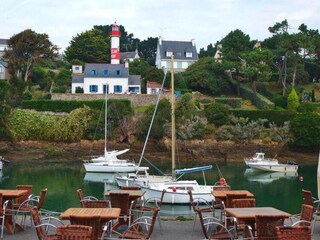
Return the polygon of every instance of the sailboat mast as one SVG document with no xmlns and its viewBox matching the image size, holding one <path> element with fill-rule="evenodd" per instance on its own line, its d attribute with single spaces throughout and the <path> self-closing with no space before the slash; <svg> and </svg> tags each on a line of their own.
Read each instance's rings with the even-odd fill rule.
<svg viewBox="0 0 320 240">
<path fill-rule="evenodd" d="M 172 125 L 171 123 L 172 131 L 172 175 L 173 179 L 176 179 L 175 172 L 175 133 L 175 101 L 174 82 L 174 56 L 172 53 L 171 60 L 171 119 Z"/>
<path fill-rule="evenodd" d="M 104 136 L 105 134 L 104 141 L 104 154 L 106 158 L 107 154 L 107 107 L 108 109 L 107 102 L 108 86 L 106 85 L 105 103 L 105 126 L 104 133 L 105 131 Z"/>
</svg>

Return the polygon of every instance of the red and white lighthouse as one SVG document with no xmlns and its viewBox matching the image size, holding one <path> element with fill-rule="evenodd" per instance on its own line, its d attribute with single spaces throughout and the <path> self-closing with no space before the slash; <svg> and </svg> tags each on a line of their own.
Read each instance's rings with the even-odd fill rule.
<svg viewBox="0 0 320 240">
<path fill-rule="evenodd" d="M 116 22 L 112 25 L 112 31 L 110 32 L 111 42 L 111 64 L 119 64 L 120 62 L 120 38 L 121 34 L 119 28 L 119 27 Z"/>
</svg>

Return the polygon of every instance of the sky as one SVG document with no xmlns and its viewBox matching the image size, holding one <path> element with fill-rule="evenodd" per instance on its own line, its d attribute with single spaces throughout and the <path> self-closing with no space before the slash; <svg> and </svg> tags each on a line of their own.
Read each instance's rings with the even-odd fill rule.
<svg viewBox="0 0 320 240">
<path fill-rule="evenodd" d="M 314 0 L 193 0 L 53 0 L 0 0 L 1 11 L 0 18 L 1 25 L 0 30 L 0 38 L 7 39 L 27 29 L 31 29 L 36 32 L 48 34 L 51 42 L 59 47 L 61 53 L 70 45 L 70 41 L 78 34 L 92 29 L 94 25 L 109 25 L 117 21 L 118 25 L 123 25 L 128 33 L 133 33 L 134 37 L 144 41 L 149 37 L 161 37 L 165 40 L 188 41 L 194 38 L 198 51 L 211 43 L 215 44 L 232 31 L 239 29 L 250 36 L 251 40 L 263 40 L 271 36 L 267 28 L 287 19 L 291 33 L 298 32 L 298 27 L 303 23 L 307 25 L 309 29 L 320 29 L 320 0 Z"/>
</svg>

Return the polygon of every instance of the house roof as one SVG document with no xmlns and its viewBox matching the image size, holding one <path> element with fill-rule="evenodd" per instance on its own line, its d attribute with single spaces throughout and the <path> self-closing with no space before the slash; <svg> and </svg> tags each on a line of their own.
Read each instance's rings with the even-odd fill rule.
<svg viewBox="0 0 320 240">
<path fill-rule="evenodd" d="M 1 39 L 0 37 L 0 44 L 5 45 L 9 44 L 8 43 L 8 39 Z"/>
<path fill-rule="evenodd" d="M 72 83 L 84 83 L 84 75 L 82 74 L 73 74 L 72 77 Z"/>
<path fill-rule="evenodd" d="M 0 60 L 0 64 L 6 68 L 8 67 L 8 63 L 2 60 Z"/>
<path fill-rule="evenodd" d="M 97 63 L 87 63 L 85 64 L 84 77 L 100 77 L 99 78 L 103 77 L 126 78 L 129 76 L 129 69 L 125 67 L 125 64 L 115 64 Z M 93 76 L 92 73 L 93 69 L 94 70 L 96 71 L 96 75 Z M 117 76 L 116 71 L 120 70 L 121 75 L 118 75 Z M 105 70 L 108 70 L 108 75 L 105 75 Z"/>
<path fill-rule="evenodd" d="M 140 85 L 141 83 L 141 75 L 130 75 L 128 81 L 128 85 Z"/>
<path fill-rule="evenodd" d="M 159 40 L 158 43 L 159 44 L 160 56 L 161 59 L 170 59 L 171 57 L 166 57 L 166 52 L 169 51 L 174 53 L 174 57 L 175 59 L 186 60 L 191 60 L 195 61 L 199 59 L 198 56 L 195 44 L 194 45 L 192 41 L 175 41 Z M 186 52 L 190 52 L 192 53 L 192 57 L 186 57 Z"/>
<path fill-rule="evenodd" d="M 120 60 L 131 59 L 135 59 L 136 57 L 136 52 L 121 52 L 120 55 Z"/>
</svg>

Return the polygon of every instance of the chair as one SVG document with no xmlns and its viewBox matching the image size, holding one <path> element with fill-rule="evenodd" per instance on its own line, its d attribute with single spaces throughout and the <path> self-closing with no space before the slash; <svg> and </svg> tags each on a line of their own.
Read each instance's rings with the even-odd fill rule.
<svg viewBox="0 0 320 240">
<path fill-rule="evenodd" d="M 237 199 L 239 199 L 248 198 L 246 194 L 241 194 L 231 193 L 227 193 L 226 196 L 226 201 L 225 206 L 229 208 L 230 207 L 232 207 L 232 200 Z"/>
<path fill-rule="evenodd" d="M 305 204 L 302 204 L 301 211 L 301 213 L 297 215 L 292 215 L 291 218 L 290 217 L 292 224 L 293 222 L 292 226 L 310 226 L 311 228 L 311 234 L 313 234 L 313 231 L 315 223 L 316 217 L 314 214 L 314 210 L 313 206 Z"/>
<path fill-rule="evenodd" d="M 9 208 L 9 202 L 11 201 L 7 200 L 4 203 L 3 200 L 3 196 L 0 192 L 0 218 L 1 228 L 1 232 L 0 239 L 3 239 L 3 235 L 5 219 L 7 212 L 7 211 Z"/>
<path fill-rule="evenodd" d="M 90 200 L 88 201 L 83 201 L 82 203 L 84 208 L 111 208 L 111 202 L 108 200 Z"/>
<path fill-rule="evenodd" d="M 83 225 L 92 227 L 92 238 L 93 240 L 100 239 L 102 235 L 102 230 L 103 228 L 100 216 L 89 216 L 91 217 L 85 216 L 78 216 L 70 215 L 70 221 L 71 225 Z"/>
<path fill-rule="evenodd" d="M 120 189 L 123 190 L 141 190 L 141 187 L 139 186 L 133 185 L 129 185 L 131 186 L 121 186 Z"/>
<path fill-rule="evenodd" d="M 276 227 L 281 226 L 283 226 L 284 222 L 284 218 L 277 216 L 269 215 L 271 216 L 261 215 L 256 215 L 255 218 L 255 225 L 256 231 L 252 230 L 251 226 L 246 225 L 244 232 L 244 236 L 246 237 L 253 238 L 259 240 L 276 240 Z"/>
<path fill-rule="evenodd" d="M 117 223 L 113 226 L 113 230 L 116 230 L 119 226 L 124 225 L 130 225 L 131 223 L 131 212 L 132 206 L 134 201 L 130 202 L 130 197 L 129 193 L 110 193 L 109 197 L 110 197 L 111 204 L 113 208 L 119 208 L 121 209 L 120 216 Z"/>
<path fill-rule="evenodd" d="M 150 239 L 151 236 L 154 228 L 155 222 L 157 218 L 160 208 L 156 207 L 153 211 L 152 217 L 147 216 L 143 216 L 139 218 L 135 219 L 133 223 L 129 225 L 128 229 L 120 236 L 120 238 L 125 239 Z"/>
<path fill-rule="evenodd" d="M 166 192 L 166 191 L 164 188 L 163 190 L 160 198 L 154 197 L 150 198 L 145 200 L 144 205 L 137 208 L 138 212 L 142 213 L 142 215 L 146 212 L 155 211 L 158 207 L 161 211 L 161 208 L 164 196 Z M 157 217 L 160 229 L 160 233 L 162 233 L 162 227 L 160 213 L 158 213 Z"/>
<path fill-rule="evenodd" d="M 61 226 L 57 227 L 57 235 L 59 240 L 91 240 L 92 238 L 92 227 L 88 226 L 80 225 L 64 225 L 66 226 Z"/>
<path fill-rule="evenodd" d="M 32 218 L 30 213 L 32 209 L 36 206 L 39 211 L 41 210 L 47 191 L 48 191 L 47 188 L 40 190 L 40 194 L 41 195 L 37 196 L 30 195 L 28 199 L 21 203 L 18 208 L 13 210 L 17 219 L 17 216 L 21 214 L 22 215 L 21 222 L 21 226 L 22 224 L 25 229 L 26 227 L 26 219 L 27 215 L 30 215 L 30 220 L 32 225 Z"/>
<path fill-rule="evenodd" d="M 320 200 L 318 200 L 312 196 L 312 192 L 307 190 L 302 189 L 302 193 L 304 202 L 304 204 L 310 205 L 314 207 L 315 214 L 318 214 L 320 210 Z"/>
<path fill-rule="evenodd" d="M 33 207 L 35 208 L 31 209 L 31 213 L 38 238 L 40 240 L 46 239 L 50 240 L 54 240 L 58 239 L 57 235 L 56 234 L 56 230 L 57 226 L 51 223 L 55 222 L 59 224 L 57 225 L 65 225 L 58 219 L 53 217 L 49 217 L 41 218 L 37 207 Z"/>
<path fill-rule="evenodd" d="M 237 221 L 235 218 L 231 217 L 226 217 L 226 221 L 227 220 L 233 223 L 233 226 L 227 227 L 226 227 L 224 223 L 219 220 L 218 218 L 212 217 L 204 217 L 202 212 L 198 210 L 196 210 L 199 216 L 200 221 L 202 230 L 206 239 L 237 239 L 238 237 L 237 225 Z"/>
<path fill-rule="evenodd" d="M 281 240 L 311 240 L 311 227 L 309 226 L 282 226 L 280 227 L 276 227 L 276 239 Z"/>
<path fill-rule="evenodd" d="M 16 185 L 16 189 L 19 190 L 27 190 L 27 193 L 15 199 L 15 201 L 13 205 L 13 209 L 18 209 L 21 203 L 22 203 L 28 199 L 32 195 L 33 187 L 32 185 Z"/>
<path fill-rule="evenodd" d="M 77 189 L 77 194 L 79 198 L 81 206 L 81 207 L 85 207 L 84 206 L 83 202 L 86 201 L 94 200 L 98 200 L 96 197 L 92 196 L 83 196 L 83 194 L 82 189 Z"/>
<path fill-rule="evenodd" d="M 254 198 L 245 198 L 241 199 L 233 199 L 231 203 L 231 207 L 234 208 L 241 208 L 254 207 L 256 206 L 256 202 Z"/>
</svg>

